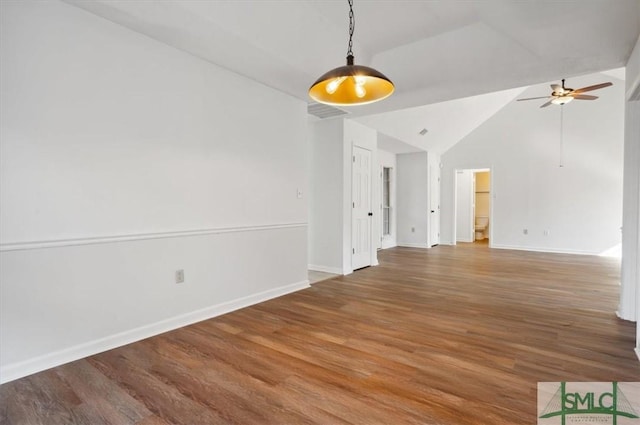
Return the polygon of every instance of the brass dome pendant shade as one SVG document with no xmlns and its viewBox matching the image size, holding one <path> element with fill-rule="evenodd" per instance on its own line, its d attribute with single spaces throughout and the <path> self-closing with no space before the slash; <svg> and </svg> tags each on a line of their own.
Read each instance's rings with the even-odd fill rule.
<svg viewBox="0 0 640 425">
<path fill-rule="evenodd" d="M 335 105 L 361 105 L 375 102 L 390 96 L 394 90 L 394 85 L 387 77 L 380 72 L 370 67 L 359 65 L 354 65 L 354 58 L 352 50 L 352 39 L 355 25 L 353 11 L 353 0 L 348 0 L 350 8 L 349 44 L 347 55 L 347 65 L 333 69 L 324 74 L 313 84 L 309 90 L 310 97 L 320 103 Z"/>
</svg>

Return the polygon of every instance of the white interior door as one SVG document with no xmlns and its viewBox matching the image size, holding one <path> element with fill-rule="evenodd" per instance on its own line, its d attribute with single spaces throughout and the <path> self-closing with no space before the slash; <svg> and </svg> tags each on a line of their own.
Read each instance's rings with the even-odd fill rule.
<svg viewBox="0 0 640 425">
<path fill-rule="evenodd" d="M 430 164 L 428 174 L 430 188 L 429 195 L 430 220 L 429 225 L 429 245 L 434 246 L 440 244 L 440 169 L 438 165 Z"/>
<path fill-rule="evenodd" d="M 473 242 L 475 238 L 474 213 L 474 176 L 472 170 L 456 170 L 456 177 L 456 241 L 461 242 Z"/>
<path fill-rule="evenodd" d="M 353 150 L 352 177 L 352 198 L 353 202 L 352 217 L 352 267 L 354 270 L 371 265 L 372 206 L 371 193 L 372 195 L 371 180 L 371 151 L 355 146 Z"/>
</svg>

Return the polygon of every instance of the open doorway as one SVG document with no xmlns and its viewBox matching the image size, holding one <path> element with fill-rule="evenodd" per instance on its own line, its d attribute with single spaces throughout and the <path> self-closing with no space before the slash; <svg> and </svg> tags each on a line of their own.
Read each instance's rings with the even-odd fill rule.
<svg viewBox="0 0 640 425">
<path fill-rule="evenodd" d="M 382 249 L 386 248 L 389 242 L 392 238 L 392 225 L 395 226 L 395 221 L 392 214 L 392 167 L 381 166 L 381 205 L 380 207 L 381 211 L 380 218 L 381 216 L 380 225 L 381 225 L 380 232 L 380 242 L 378 248 Z"/>
<path fill-rule="evenodd" d="M 472 243 L 491 247 L 492 221 L 491 171 L 487 168 L 473 169 L 455 170 L 455 242 Z"/>
</svg>

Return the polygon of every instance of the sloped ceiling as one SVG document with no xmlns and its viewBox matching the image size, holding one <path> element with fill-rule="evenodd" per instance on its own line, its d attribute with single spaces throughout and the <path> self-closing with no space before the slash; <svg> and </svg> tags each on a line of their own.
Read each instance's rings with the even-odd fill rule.
<svg viewBox="0 0 640 425">
<path fill-rule="evenodd" d="M 397 91 L 385 101 L 349 109 L 350 117 L 376 116 L 362 120 L 372 126 L 379 121 L 382 132 L 414 145 L 443 151 L 456 138 L 471 130 L 455 127 L 464 119 L 472 119 L 471 127 L 524 87 L 621 67 L 625 65 L 640 32 L 640 0 L 574 0 L 556 1 L 474 0 L 464 1 L 440 0 L 356 0 L 354 6 L 356 24 L 353 49 L 357 63 L 376 67 L 394 81 Z M 210 0 L 65 0 L 71 4 L 247 77 L 306 101 L 308 87 L 320 74 L 345 63 L 348 35 L 348 6 L 346 1 L 328 0 Z M 437 143 L 418 139 L 415 133 L 426 126 L 433 134 L 442 126 L 448 128 Z M 441 104 L 414 113 L 385 116 L 380 114 L 436 103 Z M 390 130 L 392 119 L 403 120 L 403 130 Z M 493 93 L 481 101 L 472 96 Z M 425 121 L 425 112 L 432 117 Z"/>
<path fill-rule="evenodd" d="M 396 84 L 396 93 L 389 100 L 354 110 L 355 116 L 383 112 L 535 84 L 624 66 L 640 32 L 640 2 L 636 0 L 515 1 L 511 0 L 469 1 L 434 0 L 430 1 L 396 0 L 356 1 L 354 5 L 356 24 L 354 50 L 357 63 L 374 66 L 390 77 Z M 246 1 L 158 0 L 139 1 L 117 0 L 67 0 L 79 7 L 304 100 L 308 100 L 307 89 L 317 76 L 345 62 L 348 34 L 348 7 L 346 1 L 326 0 L 250 0 Z"/>
<path fill-rule="evenodd" d="M 403 153 L 422 150 L 443 154 L 457 143 L 463 139 L 505 107 L 516 102 L 518 98 L 546 96 L 552 91 L 550 85 L 545 83 L 526 87 L 481 95 L 396 111 L 356 118 L 358 122 L 378 130 L 384 137 L 385 143 L 379 144 L 380 148 L 396 153 Z M 624 89 L 624 67 L 599 73 L 595 73 L 567 80 L 567 86 L 575 89 L 604 82 L 610 82 Z M 608 108 L 615 93 L 624 93 L 616 89 L 605 88 L 589 93 L 607 101 L 591 101 L 577 100 L 564 108 L 589 108 L 599 114 L 602 120 L 608 120 L 611 112 Z M 559 106 L 553 105 L 540 110 L 540 107 L 547 99 L 518 102 L 519 111 L 525 114 L 535 114 L 548 117 L 557 115 Z M 425 135 L 419 133 L 424 127 L 429 131 Z"/>
<path fill-rule="evenodd" d="M 508 103 L 514 100 L 525 89 L 521 88 L 497 92 L 396 111 L 389 112 L 357 118 L 357 121 L 405 143 L 423 150 L 443 153 L 456 143 L 462 139 Z M 423 129 L 429 130 L 423 135 L 419 133 Z"/>
</svg>

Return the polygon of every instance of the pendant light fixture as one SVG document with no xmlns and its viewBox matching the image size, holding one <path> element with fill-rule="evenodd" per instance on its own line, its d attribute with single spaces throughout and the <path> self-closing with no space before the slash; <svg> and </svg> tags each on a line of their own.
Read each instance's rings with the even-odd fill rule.
<svg viewBox="0 0 640 425">
<path fill-rule="evenodd" d="M 309 90 L 310 97 L 320 103 L 335 105 L 361 105 L 375 102 L 390 96 L 394 90 L 394 85 L 385 75 L 372 68 L 360 65 L 355 65 L 352 49 L 352 41 L 355 25 L 353 9 L 353 0 L 348 0 L 350 10 L 349 15 L 349 38 L 347 56 L 347 65 L 333 69 L 324 74 L 313 84 Z"/>
</svg>

